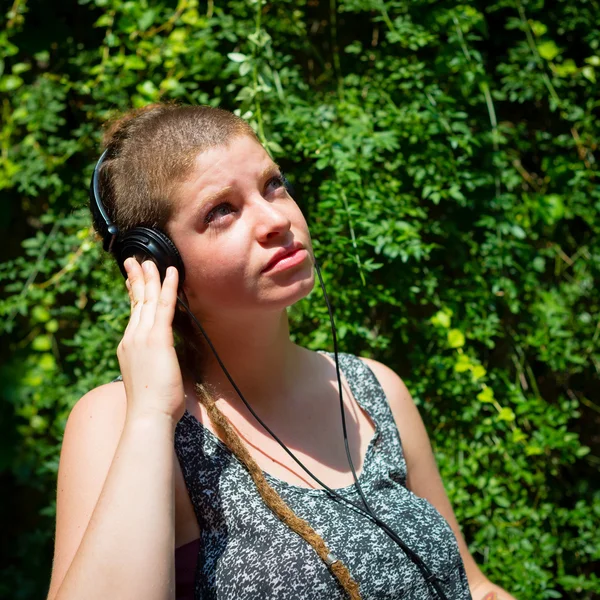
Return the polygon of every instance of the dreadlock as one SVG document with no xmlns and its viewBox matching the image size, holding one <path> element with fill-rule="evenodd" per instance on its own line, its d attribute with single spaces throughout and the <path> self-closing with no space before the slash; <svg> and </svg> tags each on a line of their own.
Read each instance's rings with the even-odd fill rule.
<svg viewBox="0 0 600 600">
<path fill-rule="evenodd" d="M 229 421 L 216 405 L 214 400 L 202 384 L 196 382 L 196 390 L 198 398 L 206 409 L 211 422 L 215 428 L 223 437 L 226 444 L 233 453 L 247 469 L 256 486 L 258 492 L 267 506 L 280 520 L 301 537 L 312 547 L 336 578 L 350 600 L 361 600 L 359 587 L 344 564 L 333 556 L 321 536 L 304 520 L 297 516 L 276 491 L 269 485 L 262 471 Z"/>
</svg>

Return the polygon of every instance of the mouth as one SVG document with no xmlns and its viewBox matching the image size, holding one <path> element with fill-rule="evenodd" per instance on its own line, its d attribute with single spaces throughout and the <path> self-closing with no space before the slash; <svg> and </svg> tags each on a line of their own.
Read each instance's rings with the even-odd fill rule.
<svg viewBox="0 0 600 600">
<path fill-rule="evenodd" d="M 287 247 L 279 249 L 267 264 L 262 270 L 261 273 L 283 270 L 297 265 L 304 261 L 308 253 L 300 243 L 295 243 Z"/>
</svg>

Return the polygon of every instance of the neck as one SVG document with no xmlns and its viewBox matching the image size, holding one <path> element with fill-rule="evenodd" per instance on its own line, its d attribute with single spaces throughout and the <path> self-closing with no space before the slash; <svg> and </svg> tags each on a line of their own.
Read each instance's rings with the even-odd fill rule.
<svg viewBox="0 0 600 600">
<path fill-rule="evenodd" d="M 298 378 L 302 366 L 306 358 L 306 351 L 290 341 L 287 311 L 269 312 L 234 318 L 230 317 L 205 323 L 203 325 L 222 362 L 244 396 L 254 408 L 269 408 L 291 389 Z M 212 393 L 236 406 L 242 405 L 242 401 L 227 378 L 209 347 L 206 344 L 201 371 L 202 380 Z"/>
</svg>

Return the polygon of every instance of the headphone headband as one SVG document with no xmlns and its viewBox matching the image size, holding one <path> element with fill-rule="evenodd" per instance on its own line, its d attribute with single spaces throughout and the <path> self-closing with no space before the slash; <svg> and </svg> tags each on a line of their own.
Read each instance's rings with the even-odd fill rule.
<svg viewBox="0 0 600 600">
<path fill-rule="evenodd" d="M 91 181 L 89 193 L 90 201 L 90 207 L 95 224 L 100 231 L 103 239 L 103 247 L 105 251 L 112 252 L 114 243 L 119 232 L 118 228 L 111 220 L 101 200 L 99 189 L 99 182 L 100 170 L 105 159 L 108 153 L 108 149 L 105 149 L 96 164 Z"/>
<path fill-rule="evenodd" d="M 166 234 L 156 228 L 140 226 L 131 229 L 122 234 L 116 225 L 112 221 L 101 199 L 99 181 L 101 168 L 109 150 L 105 149 L 97 162 L 91 179 L 89 192 L 90 208 L 95 226 L 103 238 L 103 249 L 115 256 L 120 270 L 124 277 L 127 278 L 123 263 L 127 258 L 133 256 L 140 262 L 146 259 L 152 260 L 157 266 L 162 282 L 169 266 L 175 266 L 179 274 L 179 286 L 183 283 L 185 275 L 184 266 L 176 246 Z"/>
</svg>

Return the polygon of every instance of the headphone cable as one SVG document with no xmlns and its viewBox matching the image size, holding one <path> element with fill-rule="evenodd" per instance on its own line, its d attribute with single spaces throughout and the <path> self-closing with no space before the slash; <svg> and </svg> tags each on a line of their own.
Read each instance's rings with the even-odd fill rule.
<svg viewBox="0 0 600 600">
<path fill-rule="evenodd" d="M 376 515 L 370 506 L 359 483 L 350 453 L 348 440 L 338 356 L 337 338 L 332 309 L 327 295 L 318 264 L 315 257 L 315 265 L 321 287 L 327 304 L 332 330 L 336 371 L 340 401 L 343 434 L 347 458 L 351 469 L 356 489 L 365 508 L 358 505 L 338 493 L 324 483 L 310 471 L 262 420 L 247 401 L 222 361 L 204 328 L 186 303 L 178 295 L 177 300 L 198 327 L 210 348 L 223 372 L 248 410 L 263 428 L 269 434 L 303 471 L 319 485 L 334 499 L 350 506 L 379 527 L 399 546 L 408 557 L 420 570 L 428 586 L 432 585 L 440 600 L 448 600 L 436 577 L 418 555 L 408 547 L 392 529 Z"/>
</svg>

